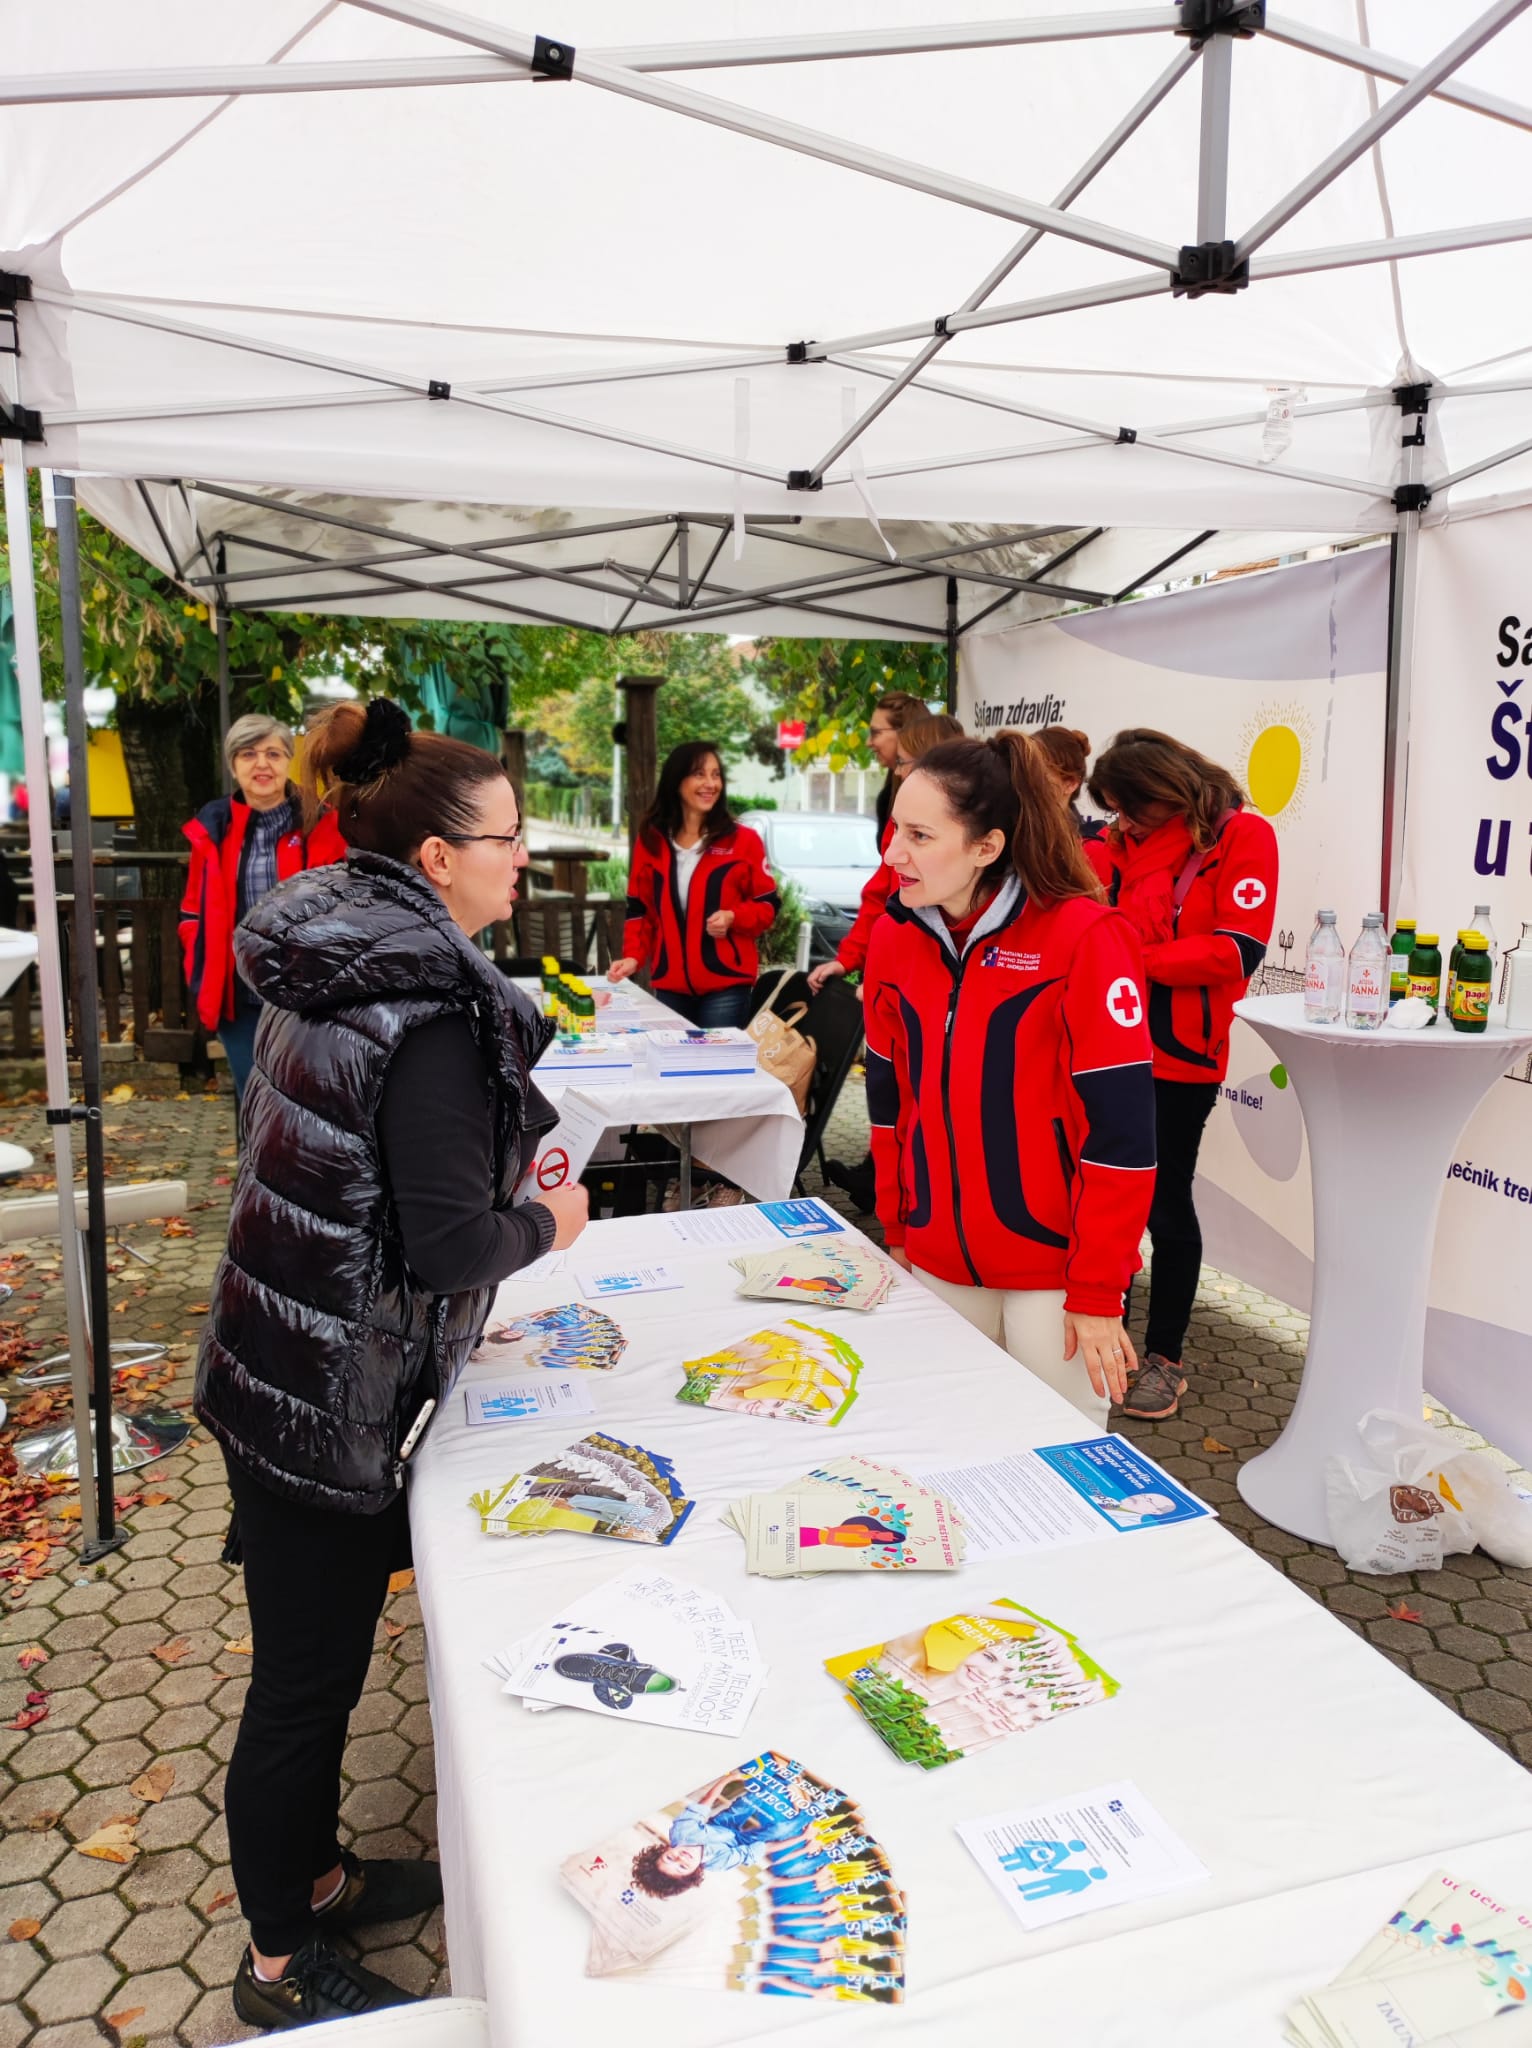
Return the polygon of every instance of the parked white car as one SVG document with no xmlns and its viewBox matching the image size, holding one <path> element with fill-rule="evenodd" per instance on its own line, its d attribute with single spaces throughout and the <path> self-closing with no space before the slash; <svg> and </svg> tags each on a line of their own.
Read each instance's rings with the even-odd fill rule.
<svg viewBox="0 0 1532 2048">
<path fill-rule="evenodd" d="M 811 957 L 815 961 L 831 958 L 854 921 L 863 887 L 880 864 L 875 819 L 852 813 L 772 812 L 744 811 L 739 820 L 761 835 L 773 873 L 796 886 L 815 929 Z"/>
</svg>

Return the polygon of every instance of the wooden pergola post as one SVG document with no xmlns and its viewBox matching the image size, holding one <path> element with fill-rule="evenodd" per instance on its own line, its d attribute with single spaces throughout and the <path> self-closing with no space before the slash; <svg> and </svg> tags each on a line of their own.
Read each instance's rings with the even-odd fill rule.
<svg viewBox="0 0 1532 2048">
<path fill-rule="evenodd" d="M 620 676 L 617 684 L 624 694 L 624 717 L 618 742 L 624 746 L 626 763 L 625 798 L 630 856 L 638 824 L 653 801 L 658 775 L 657 718 L 656 694 L 664 679 L 660 677 Z"/>
</svg>

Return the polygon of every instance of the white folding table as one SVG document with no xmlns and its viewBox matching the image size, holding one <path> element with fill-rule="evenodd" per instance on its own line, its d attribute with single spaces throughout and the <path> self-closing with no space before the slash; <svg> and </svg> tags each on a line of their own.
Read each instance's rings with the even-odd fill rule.
<svg viewBox="0 0 1532 2048">
<path fill-rule="evenodd" d="M 1439 1863 L 1517 1895 L 1532 1890 L 1532 1777 L 1213 1520 L 939 1574 L 770 1581 L 745 1575 L 741 1540 L 718 1520 L 724 1504 L 850 1452 L 929 1467 L 1092 1434 L 1080 1416 L 912 1279 L 870 1316 L 807 1310 L 851 1341 L 865 1361 L 859 1399 L 837 1431 L 679 1404 L 680 1361 L 770 1322 L 769 1308 L 737 1298 L 728 1247 L 687 1248 L 671 1216 L 595 1224 L 547 1277 L 502 1288 L 496 1315 L 578 1299 L 574 1269 L 662 1258 L 684 1274 L 684 1290 L 629 1297 L 615 1309 L 629 1344 L 614 1373 L 591 1375 L 594 1417 L 468 1430 L 459 1390 L 427 1437 L 410 1483 L 414 1554 L 427 1634 L 449 1952 L 455 1992 L 488 1999 L 494 2048 L 617 2039 L 640 2048 L 693 2048 L 828 2029 L 833 2040 L 953 2042 L 1006 2027 L 1072 2048 L 1125 2048 L 1176 2041 L 1197 2048 L 1276 2048 L 1285 2004 L 1336 1974 L 1388 1913 Z M 909 2002 L 892 2010 L 584 1977 L 589 1921 L 558 1884 L 559 1862 L 767 1747 L 788 1753 L 859 1799 L 909 1899 Z M 593 1426 L 669 1455 L 698 1508 L 661 1560 L 668 1573 L 718 1591 L 755 1625 L 771 1674 L 742 1741 L 611 1722 L 574 1710 L 528 1715 L 480 1661 L 633 1564 L 632 1547 L 562 1533 L 510 1541 L 482 1536 L 467 1497 Z M 994 1596 L 1011 1596 L 1070 1629 L 1122 1684 L 1118 1697 L 930 1773 L 899 1763 L 845 1702 L 821 1661 Z M 1022 1932 L 958 1841 L 955 1822 L 1131 1777 L 1212 1873 L 1210 1882 L 1029 1933 Z"/>
</svg>

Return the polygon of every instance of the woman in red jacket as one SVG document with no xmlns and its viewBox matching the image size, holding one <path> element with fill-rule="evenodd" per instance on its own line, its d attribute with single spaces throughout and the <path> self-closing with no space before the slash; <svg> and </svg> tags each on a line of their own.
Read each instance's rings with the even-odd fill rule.
<svg viewBox="0 0 1532 2048">
<path fill-rule="evenodd" d="M 1009 731 L 986 741 L 952 740 L 923 755 L 897 793 L 889 858 L 897 893 L 874 933 L 866 972 L 867 1090 L 878 1182 L 878 1212 L 892 1256 L 1097 1423 L 1123 1391 L 1135 1357 L 1122 1323 L 1123 1291 L 1135 1270 L 1154 1180 L 1154 1095 L 1138 943 L 1127 920 L 1105 908 L 1045 755 L 1026 736 Z"/>
<path fill-rule="evenodd" d="M 886 858 L 893 832 L 892 801 L 880 837 L 880 864 L 862 890 L 857 918 L 839 946 L 835 958 L 814 968 L 808 976 L 809 990 L 816 995 L 830 978 L 860 972 L 865 966 L 872 933 L 894 889 L 893 875 Z M 936 744 L 964 735 L 960 721 L 946 713 L 928 714 L 922 706 L 921 716 L 907 720 L 894 734 L 895 747 L 887 787 L 896 790 L 918 758 Z"/>
<path fill-rule="evenodd" d="M 233 947 L 234 929 L 251 906 L 278 884 L 305 869 L 341 861 L 346 849 L 332 814 L 322 813 L 309 833 L 302 832 L 297 790 L 289 778 L 294 743 L 289 729 L 275 718 L 252 712 L 233 722 L 225 741 L 225 756 L 235 787 L 233 795 L 214 799 L 182 828 L 193 850 L 180 921 L 185 973 L 196 1013 L 205 1030 L 218 1036 L 229 1062 L 238 1113 L 251 1068 L 261 1003 L 236 972 Z"/>
<path fill-rule="evenodd" d="M 752 829 L 736 824 L 728 808 L 723 764 L 713 745 L 693 741 L 672 750 L 661 769 L 656 796 L 636 836 L 628 886 L 628 914 L 623 937 L 624 956 L 610 963 L 609 978 L 616 983 L 650 963 L 652 987 L 689 1023 L 702 1028 L 743 1025 L 759 964 L 758 942 L 775 918 L 780 903 L 761 839 Z"/>
<path fill-rule="evenodd" d="M 1188 746 L 1156 730 L 1139 728 L 1120 732 L 1098 759 L 1089 786 L 1092 799 L 1116 818 L 1110 831 L 1086 848 L 1114 903 L 1130 918 L 1143 944 L 1154 1067 L 1159 1170 L 1149 1224 L 1152 1258 L 1144 1364 L 1123 1404 L 1125 1412 L 1147 1420 L 1172 1416 L 1187 1385 L 1181 1355 L 1201 1269 L 1202 1239 L 1192 1190 L 1202 1135 L 1226 1074 L 1233 1007 L 1263 959 L 1274 922 L 1278 877 L 1278 845 L 1270 824 L 1250 808 L 1233 775 Z"/>
</svg>

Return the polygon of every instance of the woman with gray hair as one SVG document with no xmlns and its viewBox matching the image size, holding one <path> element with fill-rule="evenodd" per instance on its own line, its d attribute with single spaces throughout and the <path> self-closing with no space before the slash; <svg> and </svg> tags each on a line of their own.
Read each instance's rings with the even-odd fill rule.
<svg viewBox="0 0 1532 2048">
<path fill-rule="evenodd" d="M 323 812 L 308 835 L 302 831 L 297 792 L 289 777 L 294 745 L 290 729 L 273 717 L 251 712 L 232 723 L 223 749 L 235 786 L 234 794 L 213 800 L 182 828 L 193 852 L 180 925 L 187 983 L 202 1027 L 218 1036 L 229 1061 L 238 1110 L 251 1067 L 261 1003 L 236 971 L 233 947 L 234 928 L 255 903 L 278 884 L 304 869 L 342 860 L 345 848 L 332 815 Z"/>
</svg>

